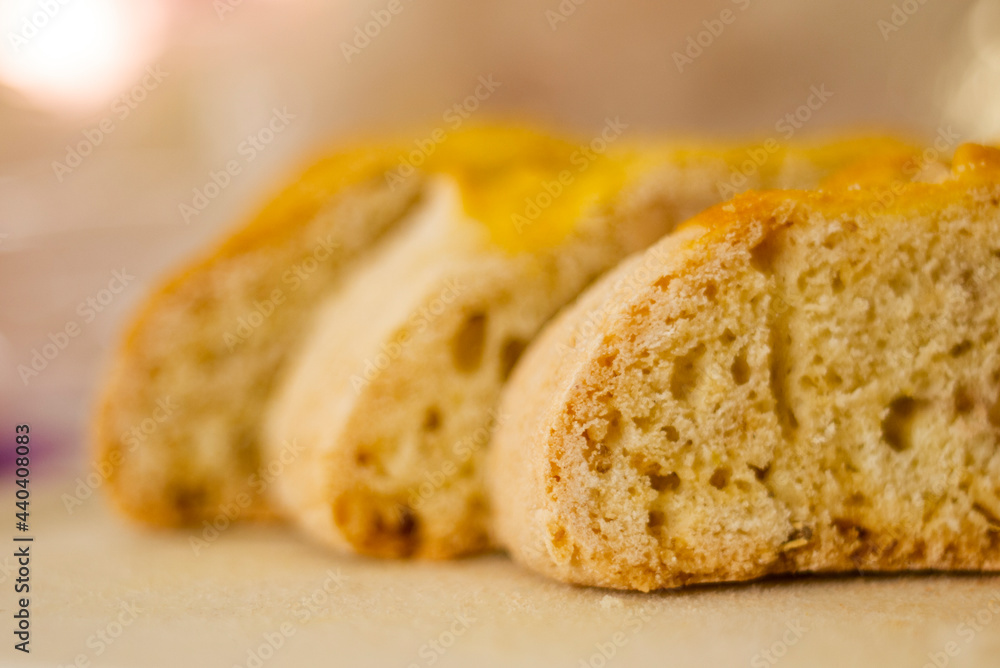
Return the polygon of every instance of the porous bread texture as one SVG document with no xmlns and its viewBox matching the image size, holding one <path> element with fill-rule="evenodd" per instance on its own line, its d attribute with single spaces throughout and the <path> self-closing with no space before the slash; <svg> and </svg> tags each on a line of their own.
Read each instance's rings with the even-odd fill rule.
<svg viewBox="0 0 1000 668">
<path fill-rule="evenodd" d="M 390 190 L 382 177 L 385 168 L 373 163 L 373 154 L 347 153 L 323 160 L 279 196 L 255 220 L 165 282 L 150 296 L 131 326 L 113 363 L 94 426 L 97 454 L 113 502 L 132 518 L 158 525 L 192 524 L 204 520 L 260 518 L 274 515 L 266 491 L 273 463 L 260 459 L 260 419 L 288 354 L 297 344 L 319 298 L 342 277 L 352 261 L 388 232 L 413 204 L 420 191 L 419 177 Z"/>
<path fill-rule="evenodd" d="M 719 184 L 728 181 L 743 152 L 742 148 L 687 153 L 665 152 L 608 203 L 598 207 L 558 246 L 513 254 L 491 244 L 478 222 L 464 217 L 445 178 L 399 235 L 370 254 L 350 281 L 329 298 L 269 410 L 266 443 L 273 458 L 282 443 L 295 443 L 299 454 L 273 483 L 277 504 L 313 538 L 337 549 L 384 557 L 450 558 L 491 548 L 489 505 L 485 489 L 484 462 L 493 429 L 508 417 L 496 408 L 502 386 L 521 351 L 547 319 L 601 273 L 630 252 L 644 247 L 673 229 L 676 223 L 720 199 Z M 821 160 L 822 150 L 787 150 L 766 173 L 750 174 L 744 186 L 793 182 L 807 188 L 836 167 L 869 149 L 899 144 L 873 142 L 842 151 L 838 160 Z"/>
<path fill-rule="evenodd" d="M 287 379 L 270 408 L 266 441 L 275 455 L 283 443 L 294 443 L 300 453 L 275 481 L 276 499 L 285 512 L 316 538 L 333 546 L 373 555 L 442 558 L 478 551 L 487 547 L 486 501 L 479 466 L 493 426 L 501 418 L 493 411 L 503 380 L 539 325 L 559 305 L 570 300 L 596 270 L 607 263 L 608 245 L 591 244 L 571 252 L 509 255 L 493 247 L 481 225 L 463 218 L 454 185 L 441 178 L 400 232 L 369 254 L 351 280 L 322 306 L 308 343 L 299 351 Z"/>
<path fill-rule="evenodd" d="M 610 273 L 554 321 L 529 348 L 504 392 L 501 411 L 511 416 L 494 437 L 489 467 L 496 536 L 519 563 L 566 582 L 645 591 L 700 582 L 745 580 L 773 573 L 865 570 L 1000 569 L 1000 154 L 970 145 L 957 153 L 951 179 L 939 185 L 901 185 L 887 204 L 864 191 L 750 193 L 712 209 Z"/>
</svg>

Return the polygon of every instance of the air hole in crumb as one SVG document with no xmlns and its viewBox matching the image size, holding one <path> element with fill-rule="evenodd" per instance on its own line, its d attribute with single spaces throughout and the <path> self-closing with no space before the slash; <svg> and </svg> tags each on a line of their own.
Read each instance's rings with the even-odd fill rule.
<svg viewBox="0 0 1000 668">
<path fill-rule="evenodd" d="M 720 341 L 726 345 L 730 345 L 736 341 L 736 335 L 728 328 L 726 328 L 723 333 L 720 337 Z"/>
<path fill-rule="evenodd" d="M 373 461 L 373 456 L 371 452 L 367 450 L 362 449 L 355 452 L 355 462 L 360 467 L 366 467 L 371 465 Z"/>
<path fill-rule="evenodd" d="M 952 347 L 950 351 L 950 355 L 955 358 L 959 357 L 965 354 L 971 350 L 973 346 L 972 342 L 968 340 L 965 340 L 960 343 Z"/>
<path fill-rule="evenodd" d="M 974 283 L 974 273 L 971 269 L 967 269 L 962 271 L 960 275 L 960 281 L 967 290 L 972 288 Z"/>
<path fill-rule="evenodd" d="M 964 415 L 972 411 L 975 406 L 975 402 L 973 398 L 966 387 L 958 385 L 954 392 L 954 407 L 957 414 Z"/>
<path fill-rule="evenodd" d="M 998 392 L 997 398 L 988 412 L 988 421 L 995 427 L 1000 428 L 1000 392 Z"/>
<path fill-rule="evenodd" d="M 664 475 L 653 473 L 648 475 L 652 489 L 658 492 L 673 491 L 679 487 L 680 483 L 680 477 L 674 472 Z"/>
<path fill-rule="evenodd" d="M 709 301 L 714 301 L 717 295 L 718 291 L 717 285 L 714 283 L 708 283 L 703 290 L 704 294 Z"/>
<path fill-rule="evenodd" d="M 778 249 L 776 234 L 772 233 L 766 236 L 755 246 L 751 250 L 751 265 L 754 269 L 763 274 L 771 274 L 772 272 Z"/>
<path fill-rule="evenodd" d="M 709 481 L 712 486 L 720 490 L 724 489 L 728 485 L 731 473 L 731 470 L 727 467 L 718 467 L 713 473 Z"/>
<path fill-rule="evenodd" d="M 506 381 L 509 377 L 512 370 L 526 347 L 526 342 L 518 338 L 509 338 L 502 344 L 500 355 L 500 374 L 501 380 Z"/>
<path fill-rule="evenodd" d="M 756 479 L 761 482 L 765 481 L 768 476 L 771 467 L 769 463 L 766 467 L 759 467 L 749 464 L 749 468 L 753 471 Z"/>
<path fill-rule="evenodd" d="M 901 296 L 909 291 L 912 286 L 912 280 L 909 275 L 903 274 L 898 274 L 888 281 L 889 286 L 895 295 Z"/>
<path fill-rule="evenodd" d="M 844 290 L 845 286 L 839 274 L 834 277 L 832 284 L 832 289 L 834 293 L 840 293 Z"/>
<path fill-rule="evenodd" d="M 603 443 L 593 440 L 588 431 L 584 433 L 585 443 L 583 454 L 590 470 L 600 474 L 606 473 L 611 468 L 610 459 L 610 451 Z"/>
<path fill-rule="evenodd" d="M 742 385 L 748 382 L 750 374 L 750 370 L 746 360 L 745 351 L 742 351 L 734 360 L 731 367 L 731 373 L 734 381 L 738 385 Z"/>
<path fill-rule="evenodd" d="M 663 276 L 658 279 L 654 282 L 654 286 L 661 290 L 666 291 L 673 277 L 671 276 Z"/>
<path fill-rule="evenodd" d="M 441 424 L 441 414 L 437 407 L 431 405 L 426 412 L 423 426 L 423 430 L 427 432 L 432 432 L 437 430 Z"/>
<path fill-rule="evenodd" d="M 456 367 L 463 372 L 471 372 L 476 370 L 481 363 L 485 346 L 486 330 L 486 315 L 482 313 L 475 313 L 467 317 L 465 321 L 454 337 L 452 348 L 453 358 Z"/>
<path fill-rule="evenodd" d="M 169 489 L 169 495 L 178 514 L 182 520 L 192 520 L 198 516 L 201 511 L 201 506 L 207 502 L 208 498 L 208 493 L 205 488 L 197 486 L 193 487 L 179 484 Z"/>
<path fill-rule="evenodd" d="M 850 540 L 859 540 L 863 541 L 870 535 L 870 531 L 861 524 L 850 518 L 836 517 L 832 519 L 832 524 L 839 533 Z"/>
<path fill-rule="evenodd" d="M 414 534 L 417 528 L 417 519 L 412 509 L 405 505 L 397 503 L 395 517 L 395 521 L 392 527 L 394 533 L 401 538 L 408 538 Z"/>
<path fill-rule="evenodd" d="M 665 425 L 662 429 L 668 441 L 673 442 L 679 441 L 679 432 L 674 426 L 670 425 Z"/>
<path fill-rule="evenodd" d="M 649 512 L 647 524 L 648 528 L 655 529 L 664 525 L 665 518 L 663 513 L 661 511 L 653 510 Z"/>
<path fill-rule="evenodd" d="M 677 401 L 684 401 L 697 381 L 698 377 L 696 366 L 706 349 L 704 343 L 699 343 L 696 347 L 683 356 L 675 360 L 673 371 L 670 382 L 670 392 Z"/>
<path fill-rule="evenodd" d="M 600 474 L 605 473 L 611 469 L 611 453 L 607 443 L 617 441 L 621 435 L 621 415 L 616 410 L 605 421 L 590 427 L 583 433 L 585 444 L 583 454 L 590 470 Z"/>
<path fill-rule="evenodd" d="M 847 498 L 846 505 L 851 506 L 863 506 L 867 504 L 867 498 L 864 494 L 860 493 L 854 493 Z"/>
<path fill-rule="evenodd" d="M 912 446 L 912 433 L 913 421 L 919 405 L 918 401 L 908 396 L 901 396 L 894 399 L 889 405 L 888 414 L 882 423 L 883 439 L 894 451 L 901 452 L 907 450 Z"/>
</svg>

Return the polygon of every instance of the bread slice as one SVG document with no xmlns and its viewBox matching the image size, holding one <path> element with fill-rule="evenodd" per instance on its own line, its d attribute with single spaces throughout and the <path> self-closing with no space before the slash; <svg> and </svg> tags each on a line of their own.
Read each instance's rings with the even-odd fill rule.
<svg viewBox="0 0 1000 668">
<path fill-rule="evenodd" d="M 147 300 L 131 326 L 116 357 L 100 404 L 95 429 L 97 456 L 111 497 L 124 512 L 147 523 L 171 525 L 272 515 L 265 491 L 274 473 L 259 457 L 259 421 L 287 355 L 296 345 L 318 299 L 340 279 L 352 262 L 391 230 L 414 205 L 422 189 L 419 175 L 391 188 L 383 175 L 396 165 L 396 147 L 388 145 L 346 151 L 317 163 L 246 226 L 167 280 Z"/>
<path fill-rule="evenodd" d="M 517 561 L 565 582 L 644 591 L 693 583 L 745 580 L 773 573 L 929 569 L 1000 570 L 1000 150 L 967 144 L 956 151 L 949 178 L 937 184 L 892 182 L 891 197 L 864 187 L 845 191 L 748 193 L 699 215 L 675 233 L 618 266 L 553 322 L 529 348 L 506 389 L 500 413 L 509 416 L 494 437 L 489 470 L 496 534 Z"/>
<path fill-rule="evenodd" d="M 301 451 L 275 483 L 277 503 L 313 537 L 338 549 L 386 557 L 449 558 L 491 547 L 483 465 L 493 429 L 507 418 L 495 409 L 501 388 L 520 353 L 544 322 L 605 269 L 673 229 L 675 223 L 715 202 L 740 169 L 740 187 L 793 183 L 808 188 L 834 169 L 871 152 L 904 150 L 895 141 L 852 141 L 816 148 L 758 150 L 769 158 L 761 165 L 748 159 L 755 147 L 700 149 L 614 145 L 600 154 L 576 143 L 510 132 L 487 138 L 473 134 L 448 139 L 423 167 L 431 175 L 425 195 L 403 231 L 364 258 L 362 267 L 322 305 L 312 332 L 298 351 L 267 418 L 267 459 L 278 457 L 281 444 L 293 442 Z M 519 156 L 498 170 L 489 164 L 501 149 Z"/>
</svg>

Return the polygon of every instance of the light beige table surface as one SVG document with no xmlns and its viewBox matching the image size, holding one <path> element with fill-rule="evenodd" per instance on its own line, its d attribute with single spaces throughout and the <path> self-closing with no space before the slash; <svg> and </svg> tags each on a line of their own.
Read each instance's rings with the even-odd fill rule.
<svg viewBox="0 0 1000 668">
<path fill-rule="evenodd" d="M 8 645 L 0 655 L 5 665 L 178 666 L 504 666 L 869 666 L 1000 666 L 1000 578 L 983 576 L 931 576 L 805 578 L 693 589 L 646 595 L 565 586 L 525 572 L 500 555 L 446 563 L 386 562 L 332 555 L 303 542 L 289 530 L 278 526 L 238 526 L 225 531 L 196 554 L 186 532 L 150 532 L 113 517 L 99 491 L 69 514 L 59 499 L 74 483 L 40 485 L 32 494 L 33 653 L 25 659 Z M 11 560 L 0 558 L 4 608 L 13 603 Z"/>
</svg>

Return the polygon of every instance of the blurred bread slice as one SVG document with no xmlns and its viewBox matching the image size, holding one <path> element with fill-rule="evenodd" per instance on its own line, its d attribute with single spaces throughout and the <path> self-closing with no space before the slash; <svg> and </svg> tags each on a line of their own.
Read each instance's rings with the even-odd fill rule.
<svg viewBox="0 0 1000 668">
<path fill-rule="evenodd" d="M 95 428 L 97 454 L 111 497 L 124 512 L 139 520 L 163 526 L 271 515 L 266 492 L 275 465 L 260 458 L 260 420 L 287 357 L 299 341 L 318 299 L 340 280 L 355 259 L 383 237 L 413 208 L 422 188 L 419 176 L 391 189 L 384 176 L 395 164 L 395 150 L 371 146 L 330 157 L 309 170 L 248 224 L 171 277 L 147 299 L 123 340 L 102 396 Z"/>
<path fill-rule="evenodd" d="M 889 201 L 880 189 L 750 193 L 707 211 L 655 245 L 618 266 L 547 327 L 527 351 L 506 389 L 500 413 L 508 416 L 493 440 L 489 471 L 496 535 L 516 561 L 565 582 L 640 590 L 755 578 L 772 573 L 862 570 L 1000 569 L 1000 151 L 968 144 L 957 151 L 947 180 L 908 184 L 887 171 L 855 180 L 893 185 Z"/>
<path fill-rule="evenodd" d="M 322 304 L 312 332 L 296 353 L 284 383 L 269 408 L 266 443 L 269 459 L 278 456 L 283 443 L 295 442 L 302 451 L 275 483 L 276 502 L 312 536 L 336 548 L 379 556 L 447 558 L 490 548 L 489 510 L 482 465 L 495 427 L 508 419 L 497 407 L 499 393 L 521 351 L 551 315 L 617 260 L 671 231 L 676 223 L 721 199 L 726 189 L 794 184 L 810 188 L 834 169 L 875 152 L 904 149 L 892 140 L 863 140 L 800 148 L 633 146 L 627 142 L 574 142 L 509 128 L 477 129 L 450 136 L 422 168 L 432 174 L 407 226 L 362 259 L 361 267 Z M 498 165 L 496 156 L 515 155 Z"/>
</svg>

